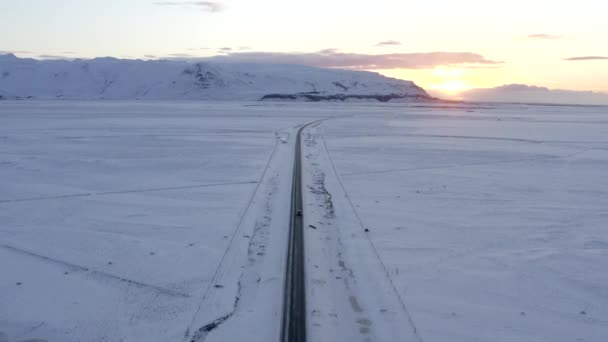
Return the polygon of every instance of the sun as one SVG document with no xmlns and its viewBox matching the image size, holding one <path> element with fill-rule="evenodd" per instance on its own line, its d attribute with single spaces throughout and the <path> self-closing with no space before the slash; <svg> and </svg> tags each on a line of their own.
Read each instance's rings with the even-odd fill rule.
<svg viewBox="0 0 608 342">
<path fill-rule="evenodd" d="M 402 79 L 413 80 L 425 89 L 439 97 L 450 98 L 455 98 L 467 91 L 478 87 L 480 83 L 487 83 L 476 74 L 469 69 L 459 68 L 442 67 L 434 69 L 429 69 L 407 70 L 408 71 L 398 70 L 392 71 L 384 69 L 383 74 L 387 76 L 394 77 Z"/>
<path fill-rule="evenodd" d="M 429 88 L 434 89 L 442 92 L 451 93 L 456 93 L 471 89 L 471 85 L 470 87 L 466 82 L 459 80 L 447 80 L 443 82 L 436 84 L 431 84 Z"/>
<path fill-rule="evenodd" d="M 442 68 L 438 68 L 432 71 L 435 81 L 429 84 L 429 88 L 443 93 L 454 94 L 473 88 L 463 80 L 465 74 L 463 70 L 457 69 Z"/>
</svg>

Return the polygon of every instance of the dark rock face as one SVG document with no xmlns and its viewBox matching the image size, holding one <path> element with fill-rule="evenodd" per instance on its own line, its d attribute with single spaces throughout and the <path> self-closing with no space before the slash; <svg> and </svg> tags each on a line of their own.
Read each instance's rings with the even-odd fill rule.
<svg viewBox="0 0 608 342">
<path fill-rule="evenodd" d="M 350 88 L 346 86 L 339 82 L 333 82 L 333 85 L 337 87 L 343 89 L 341 90 L 348 91 L 349 89 Z"/>
<path fill-rule="evenodd" d="M 203 63 L 196 63 L 193 67 L 185 69 L 183 72 L 184 75 L 189 75 L 194 76 L 195 84 L 201 88 L 207 89 L 213 86 L 222 87 L 226 86 L 220 75 L 216 72 L 207 69 Z"/>
<path fill-rule="evenodd" d="M 298 94 L 269 94 L 262 97 L 259 101 L 276 100 L 299 101 L 317 102 L 328 101 L 340 101 L 342 102 L 350 100 L 370 101 L 387 102 L 397 99 L 418 100 L 418 101 L 423 100 L 432 101 L 437 99 L 430 96 L 424 95 L 393 94 L 383 95 L 347 95 L 343 94 L 323 95 L 307 93 L 300 93 Z"/>
</svg>

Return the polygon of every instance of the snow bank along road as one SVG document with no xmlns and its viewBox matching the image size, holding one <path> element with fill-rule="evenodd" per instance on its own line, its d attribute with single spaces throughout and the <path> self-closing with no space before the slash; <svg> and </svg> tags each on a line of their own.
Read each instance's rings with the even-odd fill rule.
<svg viewBox="0 0 608 342">
<path fill-rule="evenodd" d="M 604 341 L 608 335 L 607 261 L 608 155 L 608 115 L 605 107 L 510 106 L 443 108 L 411 105 L 325 104 L 70 102 L 4 102 L 0 104 L 0 341 L 42 340 L 47 341 L 280 341 L 284 298 L 293 178 L 298 130 L 303 124 L 314 122 L 301 132 L 301 189 L 307 341 Z"/>
</svg>

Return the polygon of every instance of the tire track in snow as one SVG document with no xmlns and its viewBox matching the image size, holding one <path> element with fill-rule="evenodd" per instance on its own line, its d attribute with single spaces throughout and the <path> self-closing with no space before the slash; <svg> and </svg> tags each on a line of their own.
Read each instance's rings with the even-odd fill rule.
<svg viewBox="0 0 608 342">
<path fill-rule="evenodd" d="M 0 247 L 15 253 L 27 256 L 65 267 L 72 270 L 91 274 L 92 275 L 98 277 L 134 285 L 138 287 L 150 289 L 160 294 L 173 297 L 190 298 L 189 294 L 165 288 L 155 285 L 149 284 L 135 280 L 126 278 L 105 272 L 93 269 L 89 267 L 76 264 L 66 261 L 50 257 L 24 249 L 5 244 L 1 244 Z"/>
<path fill-rule="evenodd" d="M 342 174 L 339 176 L 351 176 L 364 175 L 390 173 L 407 172 L 415 171 L 437 170 L 457 168 L 461 168 L 476 166 L 486 166 L 506 164 L 523 162 L 546 161 L 564 159 L 570 158 L 595 149 L 593 148 L 589 148 L 587 149 L 581 149 L 563 156 L 544 156 L 529 158 L 525 158 L 506 160 L 500 161 L 484 162 L 465 164 L 429 167 L 414 168 L 394 169 L 374 171 L 347 173 Z"/>
<path fill-rule="evenodd" d="M 253 184 L 257 181 L 244 181 L 240 182 L 232 182 L 209 184 L 192 185 L 188 186 L 166 187 L 156 188 L 138 189 L 124 190 L 101 192 L 81 193 L 50 196 L 16 199 L 0 200 L 0 203 L 12 203 L 47 200 L 76 198 L 83 197 L 90 197 L 114 195 L 138 193 L 155 192 L 163 191 L 180 190 L 203 188 L 220 186 L 237 185 Z"/>
</svg>

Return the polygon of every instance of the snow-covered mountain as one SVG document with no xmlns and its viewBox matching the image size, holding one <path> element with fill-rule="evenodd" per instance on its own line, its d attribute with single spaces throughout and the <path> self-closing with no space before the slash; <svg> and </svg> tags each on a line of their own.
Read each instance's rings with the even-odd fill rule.
<svg viewBox="0 0 608 342">
<path fill-rule="evenodd" d="M 570 105 L 608 105 L 608 93 L 586 91 L 568 90 L 550 89 L 545 87 L 541 87 L 522 84 L 510 84 L 492 88 L 470 89 L 453 96 L 457 100 L 481 102 L 525 103 L 555 104 Z M 449 94 L 437 94 L 443 98 L 450 99 Z"/>
<path fill-rule="evenodd" d="M 88 60 L 46 60 L 22 59 L 10 54 L 0 56 L 0 99 L 64 99 L 87 100 L 109 99 L 116 100 L 256 100 L 266 99 L 283 100 L 348 100 L 352 99 L 385 101 L 396 100 L 432 99 L 425 91 L 412 82 L 385 77 L 376 73 L 359 71 L 325 69 L 294 65 L 244 64 L 208 62 L 123 60 L 112 58 L 99 58 Z"/>
</svg>

